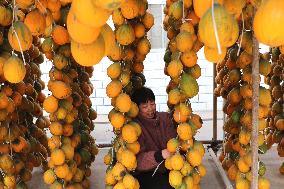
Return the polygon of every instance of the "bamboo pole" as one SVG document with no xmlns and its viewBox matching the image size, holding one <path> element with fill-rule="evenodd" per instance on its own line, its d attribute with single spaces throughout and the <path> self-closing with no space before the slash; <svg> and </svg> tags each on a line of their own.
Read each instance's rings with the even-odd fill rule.
<svg viewBox="0 0 284 189">
<path fill-rule="evenodd" d="M 259 43 L 253 34 L 253 53 L 252 74 L 252 84 L 253 94 L 252 98 L 253 102 L 252 113 L 252 135 L 251 139 L 252 157 L 252 178 L 251 189 L 258 189 L 258 119 L 259 99 L 259 49 Z M 256 11 L 254 8 L 253 19 Z"/>
</svg>

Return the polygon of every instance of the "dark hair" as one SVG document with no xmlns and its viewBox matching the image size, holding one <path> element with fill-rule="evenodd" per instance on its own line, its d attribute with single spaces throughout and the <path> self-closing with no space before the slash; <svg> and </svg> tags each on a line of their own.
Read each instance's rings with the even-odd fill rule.
<svg viewBox="0 0 284 189">
<path fill-rule="evenodd" d="M 142 103 L 147 103 L 149 101 L 155 101 L 155 96 L 153 92 L 150 88 L 145 87 L 141 87 L 141 88 L 135 90 L 132 95 L 131 98 L 131 100 L 137 104 L 138 106 Z"/>
</svg>

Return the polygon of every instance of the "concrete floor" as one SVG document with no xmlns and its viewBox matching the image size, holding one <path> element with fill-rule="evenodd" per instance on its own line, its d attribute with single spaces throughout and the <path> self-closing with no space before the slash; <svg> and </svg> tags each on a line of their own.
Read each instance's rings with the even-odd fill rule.
<svg viewBox="0 0 284 189">
<path fill-rule="evenodd" d="M 260 160 L 264 162 L 266 166 L 266 172 L 265 176 L 269 179 L 270 179 L 271 185 L 271 189 L 284 189 L 284 175 L 282 175 L 279 173 L 279 169 L 280 165 L 284 162 L 284 158 L 283 157 L 279 157 L 277 153 L 276 146 L 273 146 L 267 153 L 261 156 L 260 155 Z"/>
<path fill-rule="evenodd" d="M 284 160 L 284 158 L 280 159 L 276 152 L 276 148 L 274 147 L 266 154 L 261 156 L 261 160 L 265 163 L 267 168 L 266 177 L 270 179 L 271 183 L 271 189 L 284 189 L 284 176 L 279 173 L 278 169 L 281 164 Z M 223 182 L 220 177 L 216 167 L 208 153 L 206 153 L 203 162 L 207 168 L 207 172 L 206 176 L 202 178 L 201 183 L 201 189 L 225 189 Z M 104 148 L 105 149 L 100 149 L 100 152 L 92 166 L 92 174 L 90 178 L 91 184 L 91 189 L 104 189 L 104 175 L 106 167 L 103 163 L 103 158 L 106 153 L 108 149 Z M 48 186 L 43 183 L 42 174 L 41 169 L 36 169 L 33 173 L 33 178 L 28 184 L 30 189 L 48 189 Z"/>
</svg>

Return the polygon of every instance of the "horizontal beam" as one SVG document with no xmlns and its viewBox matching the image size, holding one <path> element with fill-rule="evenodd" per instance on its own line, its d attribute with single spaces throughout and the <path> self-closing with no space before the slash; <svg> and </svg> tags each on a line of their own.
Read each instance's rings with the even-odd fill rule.
<svg viewBox="0 0 284 189">
<path fill-rule="evenodd" d="M 93 121 L 94 124 L 110 124 L 110 122 L 102 121 L 97 121 L 99 122 Z M 212 121 L 214 119 L 212 118 L 205 118 L 207 119 L 202 119 L 203 123 L 204 122 Z M 223 118 L 219 118 L 216 120 L 221 120 L 219 121 L 223 120 Z"/>
<path fill-rule="evenodd" d="M 224 141 L 220 140 L 215 140 L 217 141 L 213 140 L 203 140 L 199 141 L 202 142 L 204 144 L 213 144 L 211 143 L 217 144 L 215 143 L 220 144 Z M 105 148 L 112 147 L 112 144 L 110 143 L 101 143 L 96 145 L 100 148 Z"/>
</svg>

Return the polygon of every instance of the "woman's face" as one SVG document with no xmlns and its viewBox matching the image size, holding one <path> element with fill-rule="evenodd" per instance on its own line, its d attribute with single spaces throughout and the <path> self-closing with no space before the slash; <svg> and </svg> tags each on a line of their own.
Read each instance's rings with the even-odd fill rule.
<svg viewBox="0 0 284 189">
<path fill-rule="evenodd" d="M 154 100 L 150 100 L 152 101 L 148 101 L 145 103 L 141 103 L 139 106 L 139 113 L 142 117 L 150 119 L 154 118 L 156 111 L 156 105 Z"/>
</svg>

